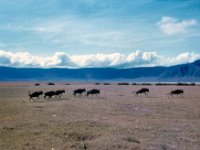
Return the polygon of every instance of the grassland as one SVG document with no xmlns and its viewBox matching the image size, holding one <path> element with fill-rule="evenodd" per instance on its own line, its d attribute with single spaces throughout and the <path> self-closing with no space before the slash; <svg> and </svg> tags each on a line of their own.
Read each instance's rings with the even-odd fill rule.
<svg viewBox="0 0 200 150">
<path fill-rule="evenodd" d="M 77 84 L 66 85 L 63 83 L 57 83 L 53 86 L 47 86 L 45 83 L 40 86 L 34 86 L 34 83 L 0 83 L 0 150 L 74 150 L 76 149 L 81 150 L 85 149 L 92 150 L 120 150 L 124 149 L 131 150 L 200 150 L 200 86 L 163 86 L 113 85 Z M 28 91 L 32 91 L 41 90 L 45 91 L 65 88 L 66 92 L 61 99 L 47 100 L 43 98 L 32 100 L 28 100 Z M 101 90 L 101 94 L 99 98 L 93 97 L 74 97 L 71 92 L 77 88 L 84 88 L 88 89 L 97 88 Z M 185 93 L 184 98 L 169 98 L 165 93 L 178 88 L 184 89 Z M 142 87 L 146 87 L 150 89 L 150 93 L 148 97 L 141 95 L 138 97 L 130 93 Z"/>
</svg>

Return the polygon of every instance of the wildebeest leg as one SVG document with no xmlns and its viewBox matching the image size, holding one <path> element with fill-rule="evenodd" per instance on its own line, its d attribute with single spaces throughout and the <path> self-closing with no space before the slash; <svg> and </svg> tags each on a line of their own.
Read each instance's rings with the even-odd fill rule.
<svg viewBox="0 0 200 150">
<path fill-rule="evenodd" d="M 29 96 L 29 100 L 33 99 L 31 98 L 33 97 Z"/>
<path fill-rule="evenodd" d="M 49 96 L 49 102 L 52 98 L 52 96 Z"/>
</svg>

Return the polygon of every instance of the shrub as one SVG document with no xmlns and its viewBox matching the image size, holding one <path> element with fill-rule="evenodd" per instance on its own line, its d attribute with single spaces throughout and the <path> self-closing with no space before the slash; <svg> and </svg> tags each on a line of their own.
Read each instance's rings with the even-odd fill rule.
<svg viewBox="0 0 200 150">
<path fill-rule="evenodd" d="M 55 85 L 55 83 L 49 82 L 48 85 Z"/>
<path fill-rule="evenodd" d="M 124 82 L 122 83 L 118 83 L 118 85 L 129 85 L 129 83 Z"/>
<path fill-rule="evenodd" d="M 109 83 L 104 83 L 104 85 L 112 85 Z"/>
<path fill-rule="evenodd" d="M 40 86 L 40 84 L 39 83 L 35 83 L 35 86 Z"/>
</svg>

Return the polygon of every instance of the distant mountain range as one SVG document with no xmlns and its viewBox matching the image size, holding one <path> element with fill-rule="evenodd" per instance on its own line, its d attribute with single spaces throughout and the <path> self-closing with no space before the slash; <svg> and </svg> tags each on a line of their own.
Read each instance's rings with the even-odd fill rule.
<svg viewBox="0 0 200 150">
<path fill-rule="evenodd" d="M 131 68 L 127 69 L 105 68 L 83 68 L 77 69 L 55 68 L 51 68 L 47 69 L 41 68 L 18 68 L 4 67 L 0 67 L 0 81 L 109 81 L 127 81 L 150 82 L 200 82 L 200 60 L 194 61 L 196 62 L 166 67 L 159 66 L 157 67 L 149 67 Z"/>
</svg>

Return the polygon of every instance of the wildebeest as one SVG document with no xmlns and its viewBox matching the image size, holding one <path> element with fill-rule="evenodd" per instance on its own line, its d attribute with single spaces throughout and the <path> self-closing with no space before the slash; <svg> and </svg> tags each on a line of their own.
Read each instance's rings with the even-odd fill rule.
<svg viewBox="0 0 200 150">
<path fill-rule="evenodd" d="M 41 91 L 36 91 L 32 93 L 30 91 L 28 92 L 29 98 L 29 100 L 34 98 L 35 97 L 40 98 L 38 97 L 44 93 Z"/>
<path fill-rule="evenodd" d="M 55 96 L 55 91 L 49 91 L 44 93 L 44 98 L 48 97 L 49 99 L 54 97 L 52 96 Z"/>
<path fill-rule="evenodd" d="M 59 96 L 59 99 L 61 97 L 64 92 L 65 94 L 65 90 L 57 90 L 56 92 L 55 90 L 55 95 L 56 97 Z"/>
<path fill-rule="evenodd" d="M 76 94 L 83 95 L 81 94 L 87 91 L 84 89 L 77 89 L 73 91 L 73 95 L 76 96 L 78 95 Z"/>
<path fill-rule="evenodd" d="M 131 93 L 135 93 L 138 97 L 138 94 L 143 94 L 143 93 L 147 96 L 149 95 L 146 93 L 149 93 L 149 89 L 147 88 L 143 88 L 137 91 Z"/>
<path fill-rule="evenodd" d="M 173 97 L 174 94 L 177 95 L 178 98 L 178 95 L 182 95 L 180 96 L 183 97 L 184 91 L 180 89 L 176 89 L 178 90 L 174 90 L 167 94 L 172 97 Z"/>
<path fill-rule="evenodd" d="M 93 97 L 94 93 L 98 98 L 98 94 L 100 94 L 100 90 L 96 89 L 92 89 L 92 90 L 87 91 L 86 96 L 89 97 L 87 96 L 92 95 Z"/>
</svg>

